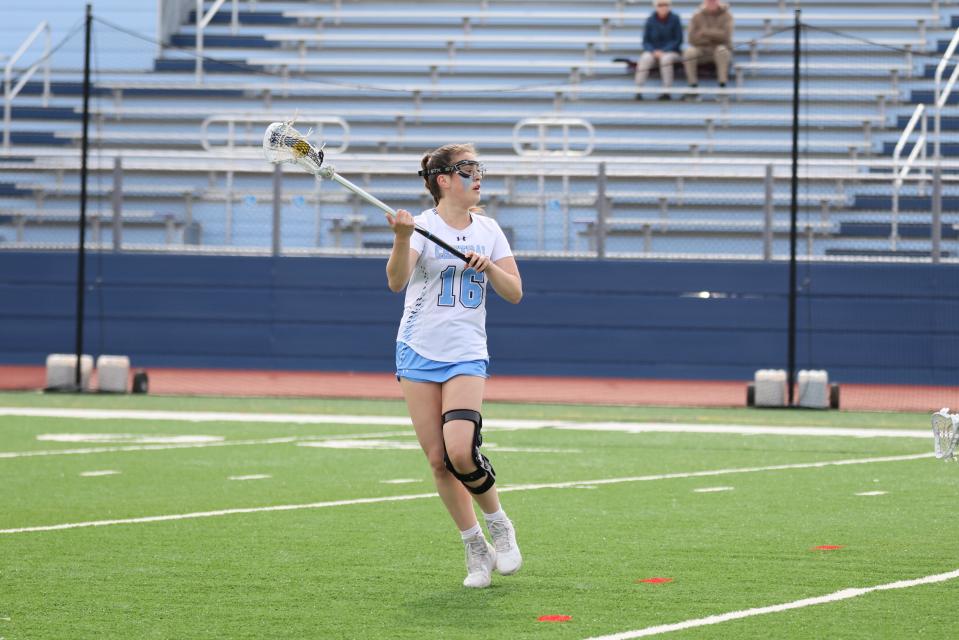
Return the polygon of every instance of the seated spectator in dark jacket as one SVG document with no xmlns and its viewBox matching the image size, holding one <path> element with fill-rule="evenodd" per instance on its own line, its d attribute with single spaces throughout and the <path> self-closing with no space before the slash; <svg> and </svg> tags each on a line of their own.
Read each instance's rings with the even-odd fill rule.
<svg viewBox="0 0 959 640">
<path fill-rule="evenodd" d="M 671 87 L 674 75 L 674 68 L 681 60 L 680 54 L 683 36 L 682 24 L 679 16 L 671 11 L 671 0 L 652 0 L 655 10 L 648 18 L 645 24 L 643 39 L 643 52 L 638 61 L 635 78 L 637 88 L 641 88 L 654 65 L 658 63 L 664 92 L 659 96 L 659 100 L 669 100 L 670 96 L 667 90 Z M 636 97 L 640 101 L 643 95 L 637 92 Z"/>
</svg>

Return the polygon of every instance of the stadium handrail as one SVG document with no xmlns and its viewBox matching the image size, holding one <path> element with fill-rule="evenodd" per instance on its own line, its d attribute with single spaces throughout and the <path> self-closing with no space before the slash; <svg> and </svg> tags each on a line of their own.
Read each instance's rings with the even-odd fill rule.
<svg viewBox="0 0 959 640">
<path fill-rule="evenodd" d="M 203 62 L 204 40 L 204 31 L 218 12 L 226 0 L 214 0 L 214 3 L 207 13 L 204 13 L 204 0 L 196 0 L 195 16 L 196 18 L 196 33 L 195 52 L 196 56 L 195 75 L 196 83 L 201 84 L 203 80 Z M 238 15 L 238 4 L 237 0 L 231 0 L 232 4 L 231 24 L 232 34 L 238 33 L 239 24 Z"/>
<path fill-rule="evenodd" d="M 275 114 L 247 114 L 215 114 L 204 119 L 200 126 L 200 142 L 205 151 L 211 151 L 213 147 L 211 143 L 209 129 L 210 125 L 223 122 L 228 127 L 225 136 L 225 146 L 227 150 L 233 150 L 237 143 L 236 124 L 269 124 L 273 122 L 287 120 Z M 317 137 L 325 140 L 322 136 L 325 124 L 333 124 L 339 127 L 341 132 L 338 138 L 340 142 L 340 146 L 324 149 L 326 153 L 343 153 L 348 149 L 350 136 L 350 126 L 342 117 L 328 115 L 298 115 L 297 121 L 314 133 Z M 261 126 L 256 133 L 256 138 L 261 136 Z"/>
<path fill-rule="evenodd" d="M 927 156 L 927 118 L 925 104 L 920 103 L 916 107 L 907 125 L 904 129 L 894 149 L 893 156 L 893 173 L 890 245 L 892 250 L 896 250 L 899 238 L 898 228 L 899 218 L 900 193 L 904 178 L 908 176 L 917 158 L 921 157 L 924 162 Z M 917 124 L 921 124 L 921 131 L 905 162 L 901 164 L 901 155 Z M 921 178 L 926 179 L 926 172 L 923 167 Z M 925 182 L 919 182 L 921 186 Z"/>
<path fill-rule="evenodd" d="M 942 109 L 947 103 L 950 94 L 959 74 L 959 65 L 955 65 L 949 80 L 944 88 L 942 84 L 942 78 L 947 67 L 954 57 L 959 41 L 959 28 L 957 28 L 948 46 L 936 68 L 934 76 L 934 158 L 938 161 L 941 157 L 941 115 Z"/>
<path fill-rule="evenodd" d="M 513 147 L 518 156 L 544 154 L 558 155 L 566 157 L 590 155 L 595 147 L 595 130 L 591 122 L 581 117 L 574 117 L 563 115 L 548 115 L 524 118 L 515 123 L 513 130 Z M 524 143 L 529 144 L 528 138 L 524 138 L 521 131 L 528 127 L 535 127 L 537 134 L 535 139 L 536 147 L 532 149 L 524 149 Z M 569 133 L 571 127 L 581 129 L 586 132 L 585 140 L 577 139 L 577 143 L 583 144 L 582 148 L 573 148 Z M 558 149 L 548 149 L 553 143 L 552 138 L 548 139 L 547 132 L 551 128 L 560 128 L 562 146 Z"/>
<path fill-rule="evenodd" d="M 43 107 L 48 106 L 50 95 L 50 65 L 51 29 L 47 21 L 41 21 L 33 31 L 21 43 L 17 50 L 11 54 L 4 67 L 4 86 L 3 149 L 9 149 L 11 137 L 12 102 L 42 64 L 44 71 L 42 102 Z M 32 44 L 42 34 L 44 34 L 44 45 L 42 57 L 23 71 L 16 85 L 13 85 L 13 70 L 16 63 L 29 49 Z"/>
</svg>

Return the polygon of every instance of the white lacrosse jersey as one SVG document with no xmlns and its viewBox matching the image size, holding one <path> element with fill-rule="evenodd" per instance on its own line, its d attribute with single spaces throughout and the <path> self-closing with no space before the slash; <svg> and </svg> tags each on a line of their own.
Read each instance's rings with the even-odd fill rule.
<svg viewBox="0 0 959 640">
<path fill-rule="evenodd" d="M 485 308 L 488 280 L 486 274 L 467 268 L 463 261 L 415 231 L 411 238 L 411 247 L 419 256 L 406 289 L 404 313 L 396 339 L 405 343 L 422 357 L 441 362 L 458 362 L 488 358 Z M 435 209 L 429 209 L 414 218 L 415 223 L 464 253 L 470 251 L 489 256 L 493 263 L 512 254 L 506 237 L 496 220 L 473 212 L 471 225 L 459 231 L 447 225 Z"/>
</svg>

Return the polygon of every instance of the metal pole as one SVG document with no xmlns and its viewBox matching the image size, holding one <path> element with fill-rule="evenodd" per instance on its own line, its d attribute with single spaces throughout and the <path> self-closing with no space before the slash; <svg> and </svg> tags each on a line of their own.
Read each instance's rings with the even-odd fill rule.
<svg viewBox="0 0 959 640">
<path fill-rule="evenodd" d="M 774 214 L 773 200 L 774 196 L 773 168 L 772 164 L 767 164 L 765 170 L 765 191 L 764 210 L 763 257 L 766 262 L 772 260 L 773 254 L 773 236 Z"/>
<path fill-rule="evenodd" d="M 113 181 L 112 204 L 112 244 L 114 253 L 122 250 L 122 202 L 123 198 L 122 185 L 122 160 L 119 155 L 114 158 Z"/>
<path fill-rule="evenodd" d="M 933 173 L 932 208 L 931 225 L 931 259 L 934 264 L 938 264 L 941 259 L 942 217 L 942 170 L 941 165 L 938 161 L 934 166 Z"/>
<path fill-rule="evenodd" d="M 931 219 L 932 225 L 931 244 L 931 258 L 933 263 L 939 263 L 941 258 L 941 230 L 942 208 L 942 176 L 940 140 L 941 134 L 941 109 L 939 103 L 938 86 L 937 84 L 936 99 L 935 124 L 935 159 L 933 174 L 932 206 Z M 927 124 L 924 117 L 922 141 L 923 151 L 928 146 L 925 137 Z"/>
<path fill-rule="evenodd" d="M 75 350 L 76 354 L 75 389 L 82 392 L 81 379 L 81 362 L 83 351 L 85 275 L 85 244 L 88 166 L 87 165 L 89 141 L 88 129 L 89 125 L 90 70 L 92 16 L 92 5 L 88 3 L 86 7 L 84 63 L 83 102 L 80 201 L 80 210 L 76 293 L 77 291 Z"/>
<path fill-rule="evenodd" d="M 274 167 L 273 182 L 273 200 L 272 255 L 279 258 L 281 251 L 281 236 L 282 184 L 282 165 L 278 164 Z"/>
<path fill-rule="evenodd" d="M 606 178 L 606 164 L 603 162 L 599 164 L 597 182 L 597 214 L 596 237 L 597 258 L 605 258 L 606 220 L 607 215 Z"/>
<path fill-rule="evenodd" d="M 788 407 L 794 405 L 794 380 L 796 360 L 797 272 L 796 257 L 798 208 L 798 145 L 799 123 L 800 51 L 800 28 L 801 10 L 795 10 L 794 36 L 792 139 L 791 193 L 790 212 L 790 252 L 789 275 L 789 300 L 787 374 Z"/>
<path fill-rule="evenodd" d="M 203 55 L 204 44 L 203 23 L 203 0 L 196 0 L 196 24 L 195 43 L 196 47 L 195 82 L 198 85 L 202 83 L 203 75 Z"/>
<path fill-rule="evenodd" d="M 226 172 L 226 196 L 225 209 L 224 234 L 225 244 L 232 245 L 233 243 L 234 211 L 233 207 L 234 193 L 234 171 L 231 169 Z"/>
</svg>

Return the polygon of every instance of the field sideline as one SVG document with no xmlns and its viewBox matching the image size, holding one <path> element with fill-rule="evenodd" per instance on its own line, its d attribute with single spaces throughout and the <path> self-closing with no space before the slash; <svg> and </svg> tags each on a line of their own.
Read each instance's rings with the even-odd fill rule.
<svg viewBox="0 0 959 640">
<path fill-rule="evenodd" d="M 401 401 L 58 395 L 0 393 L 0 479 L 5 506 L 0 511 L 0 639 L 39 638 L 605 638 L 851 638 L 952 637 L 949 598 L 959 584 L 959 563 L 947 549 L 958 519 L 951 503 L 959 485 L 959 468 L 933 459 L 928 414 L 494 404 L 485 406 L 487 453 L 496 465 L 505 507 L 515 522 L 527 564 L 517 576 L 495 576 L 491 589 L 464 590 L 462 544 L 437 498 Z"/>
</svg>

